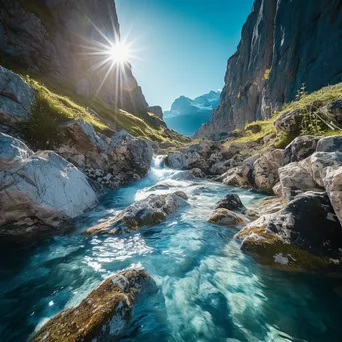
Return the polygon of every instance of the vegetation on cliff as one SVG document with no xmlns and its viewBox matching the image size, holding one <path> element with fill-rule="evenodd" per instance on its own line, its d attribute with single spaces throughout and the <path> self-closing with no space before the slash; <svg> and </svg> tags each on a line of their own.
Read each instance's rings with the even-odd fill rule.
<svg viewBox="0 0 342 342">
<path fill-rule="evenodd" d="M 271 119 L 266 120 L 254 121 L 247 124 L 243 130 L 236 130 L 233 132 L 237 137 L 236 139 L 227 141 L 226 145 L 230 145 L 234 140 L 234 143 L 261 142 L 265 137 L 269 138 L 269 145 L 271 144 L 275 147 L 280 148 L 284 148 L 299 135 L 327 136 L 334 135 L 342 135 L 342 129 L 326 120 L 318 113 L 316 115 L 316 109 L 321 108 L 329 103 L 338 100 L 342 94 L 342 83 L 325 87 L 313 93 L 307 94 L 303 86 L 299 91 L 296 100 L 286 104 L 278 111 L 274 111 Z M 275 122 L 281 116 L 294 111 L 300 111 L 301 119 L 298 125 L 298 131 L 285 133 L 276 129 Z"/>
</svg>

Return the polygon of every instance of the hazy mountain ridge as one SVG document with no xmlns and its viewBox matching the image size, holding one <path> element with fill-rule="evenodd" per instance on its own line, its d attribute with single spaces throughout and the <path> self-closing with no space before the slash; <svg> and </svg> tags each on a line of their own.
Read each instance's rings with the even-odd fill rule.
<svg viewBox="0 0 342 342">
<path fill-rule="evenodd" d="M 191 135 L 204 123 L 210 120 L 213 110 L 218 107 L 220 100 L 220 91 L 210 91 L 209 93 L 196 97 L 194 100 L 184 96 L 181 96 L 174 101 L 170 111 L 164 111 L 164 119 L 169 127 L 185 135 Z"/>
</svg>

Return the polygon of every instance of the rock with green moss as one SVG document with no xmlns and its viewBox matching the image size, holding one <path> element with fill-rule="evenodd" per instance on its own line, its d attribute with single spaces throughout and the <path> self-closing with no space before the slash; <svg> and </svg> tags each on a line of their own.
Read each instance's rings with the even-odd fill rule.
<svg viewBox="0 0 342 342">
<path fill-rule="evenodd" d="M 230 210 L 222 208 L 218 208 L 220 209 L 216 209 L 212 215 L 208 220 L 208 222 L 223 226 L 234 227 L 244 225 L 248 222 L 242 216 L 235 213 Z"/>
<path fill-rule="evenodd" d="M 176 213 L 179 208 L 187 205 L 187 195 L 180 191 L 174 193 L 158 195 L 153 194 L 144 199 L 134 203 L 120 213 L 120 214 L 94 226 L 86 230 L 84 234 L 93 235 L 104 235 L 102 234 L 117 235 L 133 231 L 145 226 L 151 226 L 156 225 L 166 220 L 170 216 Z"/>
<path fill-rule="evenodd" d="M 299 195 L 283 209 L 275 213 L 262 216 L 257 220 L 249 224 L 238 233 L 236 237 L 242 240 L 242 248 L 254 254 L 258 259 L 267 264 L 275 264 L 279 262 L 287 266 L 293 267 L 313 269 L 314 268 L 323 268 L 332 266 L 337 267 L 341 256 L 342 240 L 342 229 L 326 194 L 311 192 L 307 192 Z"/>
<path fill-rule="evenodd" d="M 76 307 L 70 308 L 63 311 L 52 318 L 30 339 L 30 342 L 88 342 L 95 341 L 100 342 L 116 340 L 124 333 L 129 325 L 133 309 L 139 292 L 148 286 L 153 284 L 153 281 L 147 273 L 139 269 L 129 269 L 115 274 L 103 282 L 98 288 L 93 291 Z"/>
</svg>

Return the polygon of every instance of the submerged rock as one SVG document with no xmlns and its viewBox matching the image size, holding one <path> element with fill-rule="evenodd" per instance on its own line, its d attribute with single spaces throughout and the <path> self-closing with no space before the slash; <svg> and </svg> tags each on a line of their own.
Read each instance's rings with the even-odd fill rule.
<svg viewBox="0 0 342 342">
<path fill-rule="evenodd" d="M 128 269 L 115 274 L 103 282 L 98 288 L 93 291 L 76 307 L 70 308 L 63 311 L 52 318 L 28 341 L 33 342 L 84 342 L 117 340 L 126 330 L 129 325 L 133 309 L 139 292 L 150 283 L 152 283 L 152 279 L 145 271 L 138 269 Z"/>
<path fill-rule="evenodd" d="M 25 241 L 42 237 L 47 232 L 54 232 L 63 231 L 68 225 L 69 220 L 81 214 L 86 210 L 94 206 L 97 202 L 97 196 L 84 175 L 73 165 L 52 151 L 42 151 L 34 153 L 24 144 L 18 140 L 7 135 L 0 133 L 0 145 L 3 149 L 0 154 L 0 237 L 6 239 L 17 241 L 21 240 Z"/>
<path fill-rule="evenodd" d="M 168 194 L 158 195 L 153 194 L 144 199 L 134 203 L 124 210 L 118 215 L 94 226 L 86 230 L 85 234 L 91 235 L 100 234 L 120 235 L 120 234 L 136 230 L 142 227 L 156 225 L 166 220 L 170 216 L 176 212 L 178 208 L 187 205 L 186 198 L 187 200 L 187 195 L 180 191 Z"/>
<path fill-rule="evenodd" d="M 213 223 L 218 225 L 234 227 L 243 225 L 247 223 L 247 221 L 241 216 L 235 213 L 230 210 L 222 208 L 218 208 L 220 209 L 216 209 L 212 215 L 208 220 L 209 223 Z"/>
<path fill-rule="evenodd" d="M 245 209 L 244 205 L 242 203 L 240 198 L 237 194 L 231 193 L 229 194 L 228 194 L 215 204 L 215 209 L 224 208 L 224 209 L 233 210 L 241 210 Z"/>
<path fill-rule="evenodd" d="M 338 264 L 341 257 L 342 239 L 342 230 L 337 218 L 326 194 L 311 192 L 307 192 L 299 195 L 283 209 L 276 213 L 263 216 L 248 225 L 239 232 L 236 237 L 243 240 L 242 245 L 242 249 L 256 254 L 258 259 L 260 259 L 267 264 L 275 264 L 280 252 L 288 258 L 288 267 L 302 267 L 311 269 L 316 268 L 324 268 Z"/>
</svg>

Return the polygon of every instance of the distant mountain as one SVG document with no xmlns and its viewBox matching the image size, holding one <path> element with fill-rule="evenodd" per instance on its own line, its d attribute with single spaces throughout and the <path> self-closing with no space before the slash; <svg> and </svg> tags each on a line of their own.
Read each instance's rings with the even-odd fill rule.
<svg viewBox="0 0 342 342">
<path fill-rule="evenodd" d="M 164 121 L 167 123 L 168 127 L 188 136 L 194 134 L 202 124 L 208 122 L 211 118 L 213 110 L 217 108 L 220 102 L 220 91 L 211 91 L 207 94 L 205 94 L 194 99 L 191 99 L 184 96 L 181 96 L 175 100 L 171 107 L 171 111 L 164 111 Z"/>
</svg>

